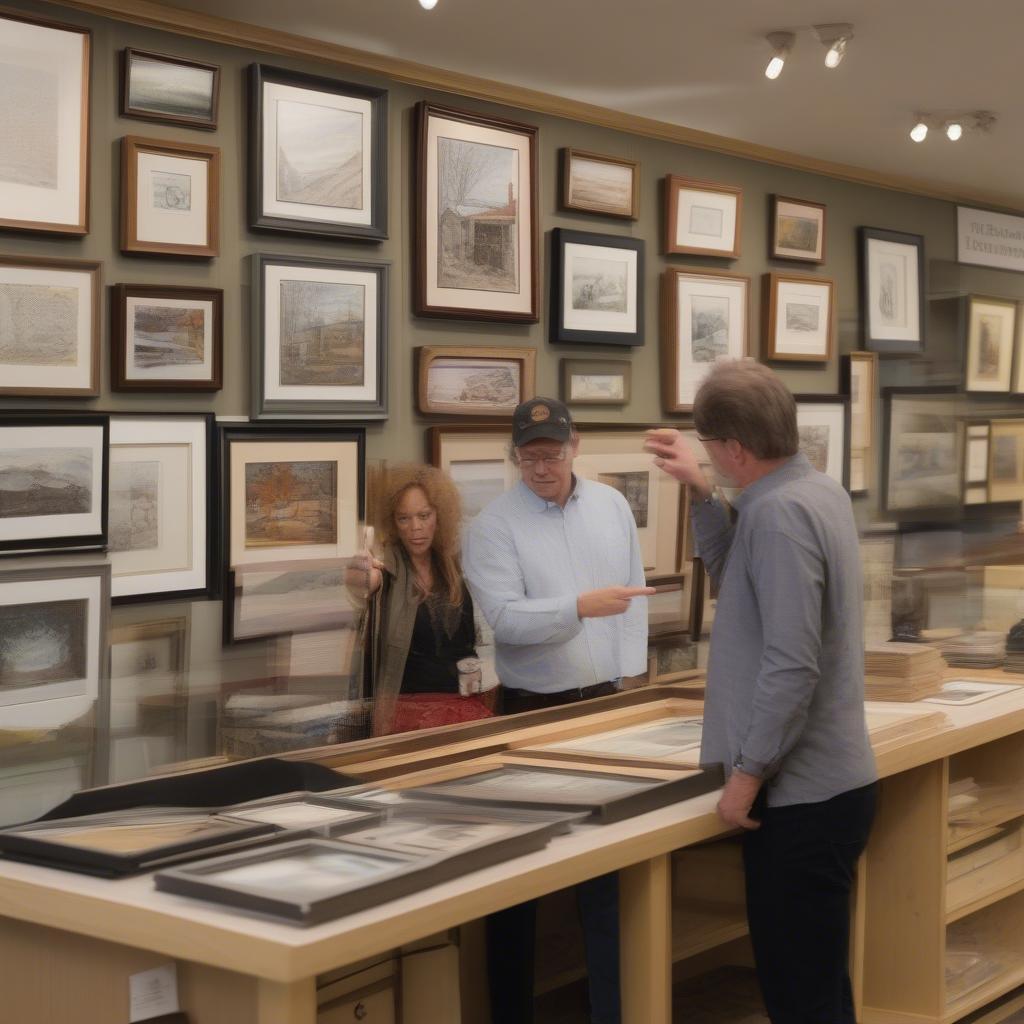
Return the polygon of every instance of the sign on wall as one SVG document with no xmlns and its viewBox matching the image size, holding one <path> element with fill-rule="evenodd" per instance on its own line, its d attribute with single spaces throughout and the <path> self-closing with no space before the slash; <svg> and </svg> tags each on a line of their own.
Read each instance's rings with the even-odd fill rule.
<svg viewBox="0 0 1024 1024">
<path fill-rule="evenodd" d="M 958 262 L 1024 272 L 1024 217 L 1003 214 L 966 207 L 958 207 Z"/>
</svg>

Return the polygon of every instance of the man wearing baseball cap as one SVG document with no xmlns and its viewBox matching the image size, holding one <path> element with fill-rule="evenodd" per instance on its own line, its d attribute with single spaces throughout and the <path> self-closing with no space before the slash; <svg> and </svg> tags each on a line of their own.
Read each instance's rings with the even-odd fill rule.
<svg viewBox="0 0 1024 1024">
<path fill-rule="evenodd" d="M 647 642 L 646 596 L 655 593 L 645 582 L 635 519 L 626 499 L 613 488 L 572 474 L 580 443 L 566 405 L 554 399 L 537 398 L 519 405 L 513 414 L 512 455 L 522 477 L 516 486 L 487 505 L 471 524 L 464 543 L 463 568 L 473 597 L 494 631 L 497 672 L 503 686 L 505 714 L 573 703 L 617 692 L 623 676 L 638 675 L 646 670 Z M 488 922 L 488 954 L 493 1024 L 529 1024 L 533 1017 L 534 902 L 493 915 Z M 585 937 L 593 1024 L 616 1024 L 620 1021 L 617 878 L 614 874 L 583 883 L 576 888 Z"/>
</svg>

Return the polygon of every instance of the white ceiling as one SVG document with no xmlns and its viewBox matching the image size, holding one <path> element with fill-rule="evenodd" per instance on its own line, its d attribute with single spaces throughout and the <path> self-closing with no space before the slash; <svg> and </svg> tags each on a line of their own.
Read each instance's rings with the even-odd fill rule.
<svg viewBox="0 0 1024 1024">
<path fill-rule="evenodd" d="M 177 6 L 494 80 L 809 156 L 1005 198 L 1007 204 L 1024 209 L 1024 110 L 1020 101 L 1024 5 L 1020 0 L 505 0 L 439 0 L 434 11 L 424 12 L 414 0 L 172 0 Z M 956 145 L 935 131 L 920 145 L 907 137 L 916 110 L 993 109 L 1000 118 L 991 135 L 968 134 Z M 823 49 L 809 25 L 852 21 L 856 35 L 840 68 L 826 70 Z M 771 83 L 762 74 L 770 52 L 763 35 L 772 30 L 797 30 L 797 44 L 780 79 Z"/>
</svg>

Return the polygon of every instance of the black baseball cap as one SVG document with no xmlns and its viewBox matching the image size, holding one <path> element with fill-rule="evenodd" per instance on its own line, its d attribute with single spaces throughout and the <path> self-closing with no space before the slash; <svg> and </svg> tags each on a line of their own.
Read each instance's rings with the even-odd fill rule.
<svg viewBox="0 0 1024 1024">
<path fill-rule="evenodd" d="M 568 408 L 558 400 L 542 397 L 537 397 L 521 404 L 514 410 L 513 417 L 512 442 L 516 448 L 539 439 L 548 439 L 563 443 L 570 442 L 572 435 L 572 421 Z"/>
</svg>

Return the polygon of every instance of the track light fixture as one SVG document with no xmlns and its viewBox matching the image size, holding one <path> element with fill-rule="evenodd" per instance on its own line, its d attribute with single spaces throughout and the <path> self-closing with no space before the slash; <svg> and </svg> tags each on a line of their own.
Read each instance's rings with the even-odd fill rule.
<svg viewBox="0 0 1024 1024">
<path fill-rule="evenodd" d="M 853 26 L 848 23 L 832 23 L 813 26 L 820 42 L 827 50 L 824 60 L 825 66 L 830 69 L 837 68 L 845 55 L 849 40 L 853 38 Z"/>
<path fill-rule="evenodd" d="M 770 32 L 766 38 L 773 51 L 773 55 L 766 67 L 764 73 L 769 80 L 776 80 L 782 72 L 787 58 L 792 48 L 795 38 L 794 32 Z"/>
<path fill-rule="evenodd" d="M 922 142 L 926 139 L 929 129 L 928 125 L 922 121 L 918 121 L 910 132 L 910 138 L 915 142 Z"/>
<path fill-rule="evenodd" d="M 989 132 L 996 123 L 997 118 L 994 112 L 983 110 L 969 112 L 945 111 L 927 113 L 919 112 L 915 114 L 915 123 L 909 134 L 912 141 L 919 143 L 926 139 L 930 130 L 942 131 L 950 141 L 958 141 L 966 132 Z"/>
<path fill-rule="evenodd" d="M 963 131 L 963 125 L 957 121 L 951 121 L 946 126 L 946 132 L 947 138 L 951 141 L 957 141 L 962 137 Z"/>
<path fill-rule="evenodd" d="M 432 10 L 437 4 L 438 0 L 419 0 L 420 6 L 425 10 Z"/>
</svg>

